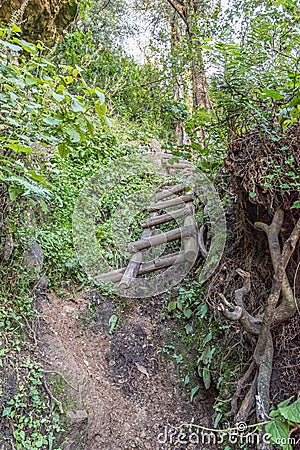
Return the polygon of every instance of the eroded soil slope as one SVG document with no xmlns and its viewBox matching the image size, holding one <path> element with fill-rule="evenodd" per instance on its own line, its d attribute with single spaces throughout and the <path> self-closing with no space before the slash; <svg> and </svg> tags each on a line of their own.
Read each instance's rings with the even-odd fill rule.
<svg viewBox="0 0 300 450">
<path fill-rule="evenodd" d="M 191 404 L 187 395 L 183 390 L 176 366 L 164 359 L 158 351 L 163 345 L 163 334 L 157 325 L 157 316 L 159 305 L 149 308 L 149 300 L 127 301 L 121 324 L 110 336 L 108 322 L 116 307 L 109 299 L 103 299 L 97 291 L 89 291 L 69 299 L 61 299 L 53 294 L 39 301 L 39 309 L 41 313 L 39 336 L 43 360 L 53 396 L 61 403 L 67 417 L 66 431 L 62 437 L 62 445 L 64 449 L 107 450 L 203 448 L 198 445 L 192 444 L 181 446 L 176 443 L 176 438 L 171 438 L 172 443 L 164 443 L 165 438 L 160 433 L 165 433 L 165 427 L 178 426 L 192 421 L 205 426 L 211 425 L 211 402 L 209 398 Z M 89 310 L 90 300 L 96 300 L 96 307 L 92 315 Z"/>
</svg>

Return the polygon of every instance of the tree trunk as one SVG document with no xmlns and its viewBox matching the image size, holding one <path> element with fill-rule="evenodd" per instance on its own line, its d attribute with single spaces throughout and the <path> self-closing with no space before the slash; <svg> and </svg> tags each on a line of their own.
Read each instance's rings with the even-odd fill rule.
<svg viewBox="0 0 300 450">
<path fill-rule="evenodd" d="M 22 30 L 22 37 L 31 42 L 41 41 L 50 46 L 54 45 L 61 40 L 63 33 L 76 18 L 78 7 L 78 0 L 0 0 L 0 22 L 7 24 L 13 23 L 19 26 Z"/>
<path fill-rule="evenodd" d="M 178 50 L 178 46 L 180 43 L 180 37 L 178 27 L 178 17 L 174 12 L 171 22 L 171 53 L 173 58 L 177 61 L 178 56 L 177 54 Z M 184 92 L 182 79 L 181 75 L 176 73 L 173 89 L 173 93 L 174 99 L 177 102 L 184 99 Z M 184 142 L 184 133 L 183 122 L 181 118 L 178 118 L 175 124 L 174 128 L 175 134 L 177 137 L 177 142 L 179 146 L 182 146 Z"/>
</svg>

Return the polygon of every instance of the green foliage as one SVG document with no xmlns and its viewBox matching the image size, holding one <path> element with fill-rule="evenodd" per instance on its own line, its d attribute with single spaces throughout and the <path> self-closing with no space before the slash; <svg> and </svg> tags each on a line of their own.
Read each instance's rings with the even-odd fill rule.
<svg viewBox="0 0 300 450">
<path fill-rule="evenodd" d="M 299 87 L 300 89 L 298 64 L 299 56 L 295 50 L 299 45 L 299 33 L 296 4 L 290 5 L 284 2 L 261 2 L 258 6 L 254 1 L 252 6 L 247 2 L 238 2 L 242 19 L 241 37 L 238 43 L 227 37 L 226 41 L 214 43 L 210 48 L 213 53 L 211 58 L 218 60 L 219 69 L 213 80 L 214 95 L 219 117 L 224 114 L 226 120 L 224 124 L 233 133 L 239 134 L 249 130 L 260 129 L 264 132 L 271 132 L 298 122 Z"/>
<path fill-rule="evenodd" d="M 162 351 L 173 358 L 181 367 L 181 373 L 183 381 L 186 386 L 191 386 L 190 391 L 191 399 L 194 399 L 200 388 L 199 380 L 201 380 L 205 388 L 208 389 L 213 385 L 217 385 L 219 389 L 221 381 L 226 383 L 230 382 L 235 370 L 235 363 L 233 359 L 227 360 L 222 354 L 222 350 L 218 344 L 221 336 L 224 341 L 225 337 L 225 332 L 228 326 L 222 323 L 217 323 L 212 316 L 204 299 L 202 287 L 195 281 L 190 281 L 185 285 L 181 285 L 176 293 L 176 300 L 171 299 L 167 306 L 167 311 L 176 322 L 177 333 L 172 345 L 166 344 Z M 220 410 L 220 406 L 216 405 L 216 410 Z M 222 394 L 222 389 L 220 389 L 220 397 Z"/>
<path fill-rule="evenodd" d="M 0 267 L 1 279 L 9 281 L 0 285 L 0 352 L 1 384 L 1 416 L 9 426 L 6 433 L 2 433 L 2 439 L 8 446 L 12 439 L 8 433 L 11 429 L 15 449 L 21 450 L 26 449 L 31 450 L 41 448 L 60 450 L 54 444 L 56 435 L 59 431 L 59 417 L 50 401 L 45 394 L 43 387 L 43 373 L 41 365 L 28 357 L 28 351 L 34 352 L 34 348 L 28 337 L 32 330 L 30 325 L 34 319 L 35 313 L 33 306 L 34 300 L 29 293 L 29 276 L 20 269 L 20 259 L 16 256 L 7 267 Z"/>
<path fill-rule="evenodd" d="M 5 407 L 2 412 L 2 417 L 10 420 L 14 425 L 13 430 L 14 444 L 14 448 L 21 450 L 27 449 L 32 450 L 43 448 L 53 449 L 54 436 L 60 429 L 58 425 L 58 415 L 52 411 L 50 416 L 48 411 L 49 406 L 44 398 L 40 388 L 42 384 L 43 374 L 42 367 L 36 363 L 27 359 L 21 363 L 19 367 L 15 367 L 21 377 L 19 381 L 18 392 L 7 402 Z"/>
<path fill-rule="evenodd" d="M 16 37 L 8 36 L 5 29 L 0 31 L 2 48 L 1 56 L 2 62 L 0 67 L 1 77 L 1 108 L 4 120 L 0 130 L 2 148 L 31 154 L 34 150 L 45 151 L 48 145 L 58 147 L 60 154 L 65 154 L 76 148 L 81 144 L 87 146 L 91 144 L 94 133 L 103 127 L 102 123 L 106 110 L 104 94 L 99 88 L 88 86 L 84 79 L 83 70 L 79 67 L 73 67 L 65 65 L 56 66 L 44 55 L 45 51 L 41 44 L 28 44 Z M 6 46 L 12 42 L 20 44 L 19 48 L 12 56 L 11 49 Z M 9 126 L 9 133 L 5 132 Z"/>
<path fill-rule="evenodd" d="M 14 25 L 11 31 L 0 29 L 0 51 L 1 55 L 0 76 L 1 89 L 0 93 L 2 121 L 0 125 L 0 160 L 1 164 L 0 179 L 7 187 L 10 198 L 13 202 L 17 200 L 30 199 L 40 205 L 43 210 L 47 209 L 45 202 L 50 201 L 52 187 L 48 182 L 45 174 L 41 170 L 41 164 L 38 160 L 45 160 L 51 157 L 51 152 L 56 149 L 61 157 L 65 157 L 68 153 L 77 151 L 86 152 L 92 146 L 100 143 L 96 136 L 98 131 L 108 127 L 105 123 L 105 117 L 106 107 L 104 94 L 99 88 L 88 86 L 83 77 L 81 67 L 61 66 L 55 66 L 46 55 L 46 50 L 40 43 L 36 45 L 27 42 L 17 37 L 19 29 Z"/>
<path fill-rule="evenodd" d="M 139 134 L 138 128 L 142 127 L 144 137 L 148 132 L 149 136 L 169 137 L 172 133 L 172 127 L 177 118 L 186 117 L 186 107 L 180 102 L 174 102 L 171 84 L 163 69 L 158 68 L 150 62 L 141 65 L 137 63 L 130 57 L 126 56 L 122 50 L 113 51 L 102 47 L 98 48 L 95 42 L 93 33 L 79 30 L 74 33 L 68 35 L 58 48 L 56 54 L 57 61 L 66 64 L 86 66 L 85 75 L 89 82 L 95 82 L 101 87 L 105 88 L 105 92 L 108 99 L 109 109 L 129 126 L 128 122 L 134 123 L 135 133 Z"/>
<path fill-rule="evenodd" d="M 40 44 L 27 46 L 22 40 L 24 55 L 20 53 L 20 49 L 14 49 L 15 56 L 5 44 L 3 48 L 3 62 L 1 67 L 2 81 L 2 110 L 4 114 L 4 121 L 0 128 L 3 153 L 0 157 L 3 163 L 1 179 L 7 187 L 10 200 L 16 204 L 11 212 L 10 230 L 18 240 L 22 235 L 35 234 L 43 248 L 49 277 L 57 283 L 65 277 L 70 277 L 81 283 L 86 279 L 80 267 L 74 251 L 72 239 L 72 216 L 75 202 L 81 189 L 88 178 L 100 167 L 108 161 L 122 156 L 133 151 L 145 141 L 146 132 L 138 129 L 137 125 L 126 124 L 115 119 L 116 128 L 106 116 L 106 106 L 104 92 L 97 87 L 90 87 L 85 79 L 94 78 L 94 71 L 101 73 L 101 66 L 105 68 L 103 74 L 98 79 L 102 82 L 116 70 L 119 61 L 124 61 L 131 73 L 124 82 L 129 86 L 134 77 L 139 75 L 139 67 L 128 58 L 122 57 L 116 58 L 107 51 L 102 59 L 97 60 L 91 72 L 89 66 L 90 60 L 80 58 L 85 49 L 81 48 L 74 65 L 60 64 L 55 65 L 45 54 L 46 50 Z M 124 194 L 136 191 L 147 185 L 149 181 L 136 178 L 132 180 L 118 190 L 113 188 L 107 195 L 100 206 L 103 212 L 99 225 L 99 241 L 104 247 L 110 243 L 110 224 L 105 222 Z M 35 224 L 34 232 L 21 211 L 23 203 L 30 204 Z M 2 29 L 3 42 L 14 45 L 20 41 L 15 35 L 19 30 L 14 28 L 13 33 Z M 119 100 L 127 99 L 131 95 L 128 91 Z M 83 39 L 83 35 L 74 34 L 74 39 Z M 82 69 L 76 62 L 85 64 L 88 69 Z M 14 226 L 23 220 L 22 227 Z M 122 67 L 117 69 L 121 77 Z M 124 119 L 131 114 L 127 110 Z"/>
<path fill-rule="evenodd" d="M 300 398 L 291 404 L 290 403 L 293 397 L 290 398 L 280 403 L 277 407 L 277 409 L 271 411 L 270 414 L 271 421 L 267 424 L 265 428 L 266 432 L 270 434 L 270 439 L 272 444 L 276 444 L 284 450 L 292 450 L 290 435 L 291 430 L 299 428 L 300 424 Z"/>
<path fill-rule="evenodd" d="M 300 46 L 297 25 L 298 6 L 295 0 L 269 2 L 232 1 L 235 7 L 221 18 L 219 5 L 208 2 L 198 10 L 199 2 L 193 2 L 196 7 L 190 23 L 191 34 L 170 47 L 170 33 L 166 31 L 173 12 L 166 2 L 153 4 L 163 17 L 164 25 L 155 31 L 163 38 L 155 50 L 156 59 L 141 65 L 120 51 L 118 35 L 124 37 L 130 27 L 116 21 L 127 14 L 127 7 L 123 1 L 110 2 L 101 10 L 102 3 L 85 0 L 82 4 L 81 23 L 75 32 L 66 34 L 63 42 L 50 53 L 41 43 L 35 44 L 23 41 L 18 26 L 0 30 L 0 93 L 2 121 L 0 125 L 0 180 L 9 211 L 3 230 L 14 238 L 15 247 L 9 267 L 0 267 L 5 282 L 0 293 L 0 329 L 9 345 L 0 350 L 0 367 L 6 366 L 9 354 L 17 354 L 15 369 L 20 379 L 17 393 L 6 399 L 2 414 L 9 419 L 13 432 L 14 446 L 19 449 L 52 448 L 53 435 L 58 431 L 57 416 L 42 394 L 42 372 L 40 366 L 20 356 L 28 322 L 34 315 L 33 300 L 25 273 L 18 276 L 14 273 L 19 266 L 23 247 L 30 236 L 35 236 L 42 246 L 51 287 L 56 287 L 66 280 L 82 284 L 88 281 L 79 264 L 72 242 L 72 217 L 77 197 L 84 184 L 98 168 L 126 154 L 143 151 L 149 138 L 174 139 L 173 128 L 181 120 L 192 143 L 176 152 L 187 157 L 193 154 L 195 164 L 211 174 L 221 166 L 228 139 L 235 139 L 248 131 L 259 130 L 278 143 L 285 128 L 299 124 L 300 110 L 299 54 L 294 50 Z M 207 390 L 213 385 L 219 389 L 219 400 L 214 407 L 218 413 L 215 427 L 226 410 L 239 360 L 230 350 L 224 355 L 227 340 L 226 325 L 216 322 L 209 311 L 200 286 L 195 282 L 187 281 L 170 297 L 166 312 L 176 323 L 176 336 L 163 349 L 181 368 L 182 378 L 193 400 L 200 391 L 200 379 Z M 97 218 L 97 240 L 107 259 L 115 266 L 124 264 L 113 244 L 113 215 L 120 201 L 129 194 L 142 189 L 150 189 L 157 181 L 154 174 L 143 174 L 134 178 L 129 175 L 121 186 L 112 186 L 103 194 Z M 191 115 L 189 106 L 191 61 L 211 64 L 215 73 L 211 78 L 213 110 L 209 112 L 199 108 Z M 293 157 L 286 157 L 283 167 L 268 160 L 271 170 L 263 176 L 264 189 L 299 190 L 299 169 Z M 274 438 L 286 437 L 291 427 L 299 423 L 299 403 L 283 403 L 273 412 L 267 430 Z M 109 320 L 110 334 L 117 328 L 120 317 L 114 314 Z M 174 87 L 184 85 L 179 100 L 174 100 Z M 205 130 L 205 147 L 198 137 Z M 183 28 L 181 23 L 177 37 L 182 38 Z M 298 199 L 292 208 L 300 208 Z M 241 24 L 232 27 L 237 18 Z M 138 228 L 138 217 L 132 229 Z"/>
</svg>

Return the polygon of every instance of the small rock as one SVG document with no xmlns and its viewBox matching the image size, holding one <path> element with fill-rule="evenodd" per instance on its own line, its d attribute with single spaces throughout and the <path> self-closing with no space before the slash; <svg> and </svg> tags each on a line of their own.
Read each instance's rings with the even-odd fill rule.
<svg viewBox="0 0 300 450">
<path fill-rule="evenodd" d="M 13 240 L 11 234 L 9 234 L 6 239 L 3 251 L 3 257 L 4 261 L 8 261 L 13 251 L 14 245 Z"/>
<path fill-rule="evenodd" d="M 79 423 L 84 421 L 88 419 L 88 414 L 86 410 L 77 410 L 73 411 L 68 411 L 66 415 L 70 419 L 72 423 Z"/>
<path fill-rule="evenodd" d="M 45 275 L 41 277 L 37 283 L 36 287 L 39 291 L 44 292 L 48 291 L 47 290 L 48 284 L 48 280 L 46 276 Z"/>
<path fill-rule="evenodd" d="M 36 242 L 33 242 L 30 246 L 24 253 L 22 261 L 22 264 L 27 272 L 35 271 L 36 275 L 40 273 L 43 265 L 43 261 L 44 259 L 42 247 Z"/>
</svg>

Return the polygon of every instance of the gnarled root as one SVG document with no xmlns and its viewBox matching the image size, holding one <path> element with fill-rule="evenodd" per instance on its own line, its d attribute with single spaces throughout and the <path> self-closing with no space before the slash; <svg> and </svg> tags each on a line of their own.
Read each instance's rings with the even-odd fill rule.
<svg viewBox="0 0 300 450">
<path fill-rule="evenodd" d="M 273 340 L 271 330 L 274 325 L 289 320 L 297 312 L 297 302 L 295 298 L 286 273 L 286 268 L 300 238 L 300 218 L 296 224 L 291 234 L 284 244 L 282 251 L 279 242 L 279 235 L 284 219 L 284 212 L 280 208 L 275 214 L 271 225 L 259 222 L 255 224 L 256 228 L 264 231 L 267 236 L 269 249 L 275 274 L 273 280 L 271 289 L 263 315 L 255 317 L 248 312 L 244 303 L 244 297 L 250 292 L 251 286 L 249 273 L 240 269 L 236 270 L 243 280 L 243 286 L 235 291 L 234 304 L 228 301 L 223 294 L 219 294 L 220 300 L 219 309 L 226 318 L 233 321 L 238 321 L 247 333 L 258 337 L 253 359 L 248 369 L 238 383 L 236 391 L 232 399 L 230 415 L 234 415 L 236 421 L 246 421 L 256 403 L 256 414 L 258 422 L 263 422 L 269 419 L 270 397 L 270 386 L 273 363 Z M 253 381 L 237 412 L 238 401 L 251 376 Z"/>
</svg>

